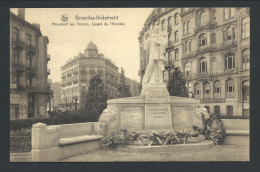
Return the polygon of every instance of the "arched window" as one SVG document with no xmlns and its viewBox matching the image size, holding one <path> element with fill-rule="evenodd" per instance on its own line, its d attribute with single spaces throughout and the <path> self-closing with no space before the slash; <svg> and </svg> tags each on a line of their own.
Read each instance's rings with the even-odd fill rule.
<svg viewBox="0 0 260 172">
<path fill-rule="evenodd" d="M 175 50 L 175 60 L 179 60 L 179 49 L 177 47 Z"/>
<path fill-rule="evenodd" d="M 231 41 L 232 39 L 232 29 L 229 27 L 227 30 L 227 41 Z"/>
<path fill-rule="evenodd" d="M 200 99 L 200 84 L 198 83 L 197 82 L 194 86 L 195 93 L 195 97 L 196 99 Z"/>
<path fill-rule="evenodd" d="M 201 59 L 199 64 L 200 66 L 199 67 L 199 71 L 200 73 L 207 72 L 207 62 L 205 58 Z"/>
<path fill-rule="evenodd" d="M 190 33 L 191 31 L 190 21 L 188 21 L 187 24 L 187 33 Z"/>
<path fill-rule="evenodd" d="M 214 97 L 214 98 L 218 98 L 220 96 L 221 92 L 221 85 L 220 81 L 216 81 L 213 83 Z"/>
<path fill-rule="evenodd" d="M 190 63 L 186 63 L 185 66 L 185 74 L 186 76 L 190 76 L 191 72 L 191 64 Z"/>
<path fill-rule="evenodd" d="M 227 90 L 227 97 L 234 97 L 234 83 L 233 79 L 230 79 L 226 81 L 226 85 L 227 87 L 226 86 Z"/>
<path fill-rule="evenodd" d="M 178 31 L 175 31 L 175 42 L 179 41 L 178 36 Z"/>
<path fill-rule="evenodd" d="M 171 30 L 172 28 L 172 19 L 171 15 L 168 19 L 168 30 Z"/>
<path fill-rule="evenodd" d="M 227 69 L 231 69 L 235 67 L 235 57 L 233 52 L 229 52 L 225 54 L 225 67 L 226 71 Z"/>
<path fill-rule="evenodd" d="M 185 35 L 187 30 L 187 28 L 186 21 L 183 25 L 183 35 Z"/>
<path fill-rule="evenodd" d="M 242 29 L 241 35 L 242 33 L 242 39 L 247 38 L 250 36 L 250 20 L 247 16 L 246 18 L 243 18 L 242 21 L 242 26 L 241 31 Z"/>
<path fill-rule="evenodd" d="M 226 107 L 227 109 L 227 116 L 233 116 L 233 106 L 228 106 Z"/>
<path fill-rule="evenodd" d="M 220 106 L 214 106 L 214 113 L 220 115 Z"/>
<path fill-rule="evenodd" d="M 210 92 L 210 85 L 207 81 L 204 85 L 204 94 L 208 94 L 209 96 Z"/>
<path fill-rule="evenodd" d="M 250 101 L 250 84 L 248 80 L 247 81 L 243 81 L 242 85 L 242 89 L 243 101 Z"/>
<path fill-rule="evenodd" d="M 246 49 L 242 51 L 242 55 L 243 69 L 249 69 L 250 67 L 250 50 L 248 49 Z"/>
<path fill-rule="evenodd" d="M 210 107 L 208 106 L 204 106 L 205 109 L 206 107 L 208 114 L 210 114 Z"/>
<path fill-rule="evenodd" d="M 161 28 L 163 32 L 164 29 L 165 31 L 165 20 L 162 20 L 162 22 L 161 27 L 163 28 Z"/>
<path fill-rule="evenodd" d="M 201 34 L 199 37 L 199 47 L 202 47 L 207 45 L 207 39 L 206 34 Z"/>
<path fill-rule="evenodd" d="M 207 22 L 207 16 L 206 12 L 202 12 L 200 16 L 200 26 L 205 26 Z"/>
<path fill-rule="evenodd" d="M 211 44 L 216 44 L 216 35 L 217 34 L 213 33 L 211 35 Z"/>
<path fill-rule="evenodd" d="M 178 22 L 179 18 L 178 20 L 178 14 L 177 12 L 174 16 L 174 24 L 177 25 L 178 25 L 179 21 Z"/>
</svg>

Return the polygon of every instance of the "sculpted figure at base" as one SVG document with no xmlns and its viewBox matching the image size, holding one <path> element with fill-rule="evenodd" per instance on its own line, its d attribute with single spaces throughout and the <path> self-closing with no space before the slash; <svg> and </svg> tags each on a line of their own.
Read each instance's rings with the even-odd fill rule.
<svg viewBox="0 0 260 172">
<path fill-rule="evenodd" d="M 145 36 L 147 39 L 147 40 L 144 46 L 145 49 L 148 49 L 149 53 L 149 62 L 146 68 L 145 73 L 145 74 L 142 81 L 142 85 L 149 83 L 162 83 L 163 81 L 163 73 L 164 67 L 163 63 L 165 52 L 164 54 L 165 50 L 167 41 L 165 36 L 159 34 L 159 26 L 155 26 L 154 29 L 151 30 L 146 33 Z"/>
</svg>

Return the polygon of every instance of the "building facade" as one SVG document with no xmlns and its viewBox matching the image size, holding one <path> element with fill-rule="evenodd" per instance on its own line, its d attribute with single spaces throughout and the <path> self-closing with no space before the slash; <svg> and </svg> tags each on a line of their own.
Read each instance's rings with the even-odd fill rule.
<svg viewBox="0 0 260 172">
<path fill-rule="evenodd" d="M 50 90 L 50 86 L 47 81 L 50 71 L 47 67 L 48 61 L 50 60 L 50 56 L 47 52 L 47 46 L 49 42 L 48 37 L 42 35 L 39 24 L 31 24 L 25 20 L 25 9 L 18 9 L 18 16 L 10 12 L 10 119 L 23 119 L 33 117 L 42 117 L 47 115 L 47 101 L 48 103 L 53 92 Z"/>
<path fill-rule="evenodd" d="M 249 8 L 155 8 L 145 22 L 143 30 L 140 33 L 139 41 L 140 45 L 140 69 L 139 73 L 142 82 L 146 66 L 149 61 L 149 49 L 143 49 L 146 39 L 143 35 L 156 25 L 160 25 L 161 33 L 168 37 L 167 47 L 165 51 L 165 64 L 164 79 L 167 83 L 174 67 L 179 67 L 183 73 L 187 82 L 187 88 L 190 94 L 196 99 L 200 100 L 201 105 L 205 107 L 211 113 L 218 113 L 222 115 L 235 116 L 249 116 L 250 108 L 250 13 Z"/>
<path fill-rule="evenodd" d="M 119 82 L 119 75 L 118 68 L 110 59 L 106 58 L 103 54 L 99 54 L 97 46 L 94 43 L 90 42 L 85 50 L 85 52 L 80 54 L 67 62 L 64 66 L 61 67 L 61 100 L 63 105 L 71 104 L 75 103 L 75 99 L 79 105 L 79 108 L 84 108 L 85 104 L 86 93 L 87 93 L 90 81 L 94 75 L 99 75 L 104 82 L 105 83 L 109 98 L 115 98 L 118 94 L 117 87 L 116 87 Z"/>
</svg>

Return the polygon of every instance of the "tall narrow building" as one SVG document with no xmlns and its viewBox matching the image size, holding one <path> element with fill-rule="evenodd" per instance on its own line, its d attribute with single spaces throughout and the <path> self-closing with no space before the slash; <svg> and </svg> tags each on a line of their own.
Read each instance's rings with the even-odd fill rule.
<svg viewBox="0 0 260 172">
<path fill-rule="evenodd" d="M 31 24 L 25 20 L 25 9 L 21 8 L 18 11 L 18 15 L 13 14 L 15 13 L 10 12 L 10 119 L 22 119 L 34 117 L 42 117 L 47 115 L 47 101 L 48 103 L 53 92 L 50 90 L 50 86 L 47 81 L 50 71 L 47 67 L 48 62 L 50 59 L 50 55 L 48 54 L 47 47 L 49 40 L 47 36 L 43 36 L 41 32 L 39 24 Z"/>
</svg>

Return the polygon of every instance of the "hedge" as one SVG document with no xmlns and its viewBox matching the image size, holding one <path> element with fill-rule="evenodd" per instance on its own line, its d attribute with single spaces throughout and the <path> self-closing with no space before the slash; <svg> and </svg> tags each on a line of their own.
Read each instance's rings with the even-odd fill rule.
<svg viewBox="0 0 260 172">
<path fill-rule="evenodd" d="M 28 129 L 32 127 L 32 125 L 39 122 L 44 123 L 48 125 L 51 125 L 52 124 L 52 120 L 48 117 L 43 117 L 45 118 L 34 118 L 22 119 L 14 120 L 10 120 L 10 130 L 15 131 L 17 130 Z"/>
<path fill-rule="evenodd" d="M 81 123 L 91 121 L 88 119 L 88 115 L 84 111 L 76 110 L 78 111 L 73 111 L 55 112 L 49 112 L 49 117 L 41 118 L 32 118 L 15 120 L 11 120 L 10 123 L 10 130 L 14 131 L 19 130 L 25 129 L 29 129 L 31 128 L 33 124 L 41 122 L 41 123 L 45 123 L 47 125 L 57 125 L 62 124 Z"/>
</svg>

